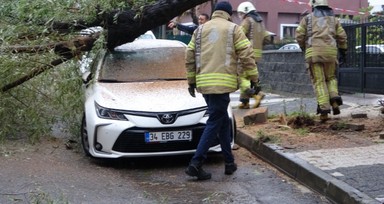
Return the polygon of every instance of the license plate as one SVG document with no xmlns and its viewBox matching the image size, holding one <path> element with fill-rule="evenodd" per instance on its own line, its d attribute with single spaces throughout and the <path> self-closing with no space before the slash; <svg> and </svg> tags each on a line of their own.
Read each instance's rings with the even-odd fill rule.
<svg viewBox="0 0 384 204">
<path fill-rule="evenodd" d="M 180 141 L 191 141 L 192 139 L 192 131 L 190 130 L 184 130 L 182 131 L 173 131 L 153 132 L 146 132 L 145 135 L 145 141 L 146 143 L 159 142 Z"/>
</svg>

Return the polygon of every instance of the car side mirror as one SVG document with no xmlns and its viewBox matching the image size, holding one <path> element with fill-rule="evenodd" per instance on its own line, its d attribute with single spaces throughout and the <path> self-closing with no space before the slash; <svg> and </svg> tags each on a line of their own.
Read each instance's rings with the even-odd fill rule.
<svg viewBox="0 0 384 204">
<path fill-rule="evenodd" d="M 92 75 L 91 72 L 87 71 L 82 75 L 82 80 L 84 84 L 86 84 L 92 79 Z"/>
</svg>

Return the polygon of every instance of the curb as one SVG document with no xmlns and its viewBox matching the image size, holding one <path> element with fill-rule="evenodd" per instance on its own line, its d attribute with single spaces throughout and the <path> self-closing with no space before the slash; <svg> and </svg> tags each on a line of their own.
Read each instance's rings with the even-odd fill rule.
<svg viewBox="0 0 384 204">
<path fill-rule="evenodd" d="M 293 154 L 284 152 L 284 149 L 278 145 L 262 143 L 248 135 L 240 130 L 237 130 L 236 143 L 245 148 L 259 157 L 272 165 L 287 175 L 304 185 L 326 197 L 334 203 L 347 204 L 380 204 L 380 202 L 370 197 L 364 193 L 354 188 L 346 183 L 335 178 Z"/>
</svg>

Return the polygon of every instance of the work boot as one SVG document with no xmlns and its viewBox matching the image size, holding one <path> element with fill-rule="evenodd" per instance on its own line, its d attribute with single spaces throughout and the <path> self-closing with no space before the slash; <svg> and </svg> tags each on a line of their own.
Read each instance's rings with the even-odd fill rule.
<svg viewBox="0 0 384 204">
<path fill-rule="evenodd" d="M 185 171 L 186 174 L 193 177 L 197 177 L 197 180 L 206 180 L 211 179 L 211 173 L 206 172 L 201 168 L 203 167 L 197 167 L 194 165 L 190 164 Z"/>
<path fill-rule="evenodd" d="M 253 96 L 253 97 L 255 101 L 255 103 L 252 108 L 256 108 L 259 107 L 260 104 L 262 99 L 264 98 L 265 94 L 261 92 L 257 93 L 259 94 Z"/>
<path fill-rule="evenodd" d="M 320 114 L 320 121 L 323 122 L 327 121 L 329 119 L 328 116 L 329 112 L 330 114 L 330 110 L 322 110 L 318 104 L 317 110 L 317 114 Z"/>
<path fill-rule="evenodd" d="M 320 114 L 320 120 L 321 122 L 325 122 L 329 119 L 328 114 L 324 113 Z"/>
<path fill-rule="evenodd" d="M 237 169 L 237 165 L 235 163 L 231 163 L 229 164 L 225 164 L 225 174 L 228 175 L 232 175 Z"/>
<path fill-rule="evenodd" d="M 339 96 L 335 96 L 337 97 L 332 97 L 330 100 L 330 105 L 331 103 L 333 115 L 337 115 L 340 114 L 340 110 L 339 106 L 344 104 L 343 103 L 343 102 L 341 97 Z"/>
<path fill-rule="evenodd" d="M 339 115 L 340 113 L 340 109 L 338 104 L 336 103 L 338 102 L 334 102 L 330 105 L 332 105 L 332 109 L 333 115 Z"/>
<path fill-rule="evenodd" d="M 245 103 L 243 102 L 237 107 L 240 109 L 249 109 L 250 108 L 249 103 Z"/>
</svg>

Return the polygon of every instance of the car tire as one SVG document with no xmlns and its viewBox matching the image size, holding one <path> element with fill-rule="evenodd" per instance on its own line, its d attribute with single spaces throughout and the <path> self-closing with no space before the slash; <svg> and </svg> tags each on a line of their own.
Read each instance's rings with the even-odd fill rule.
<svg viewBox="0 0 384 204">
<path fill-rule="evenodd" d="M 90 153 L 89 148 L 88 132 L 87 129 L 85 113 L 84 113 L 82 118 L 81 129 L 80 136 L 81 134 L 81 139 L 82 147 L 86 156 L 93 157 Z"/>
</svg>

